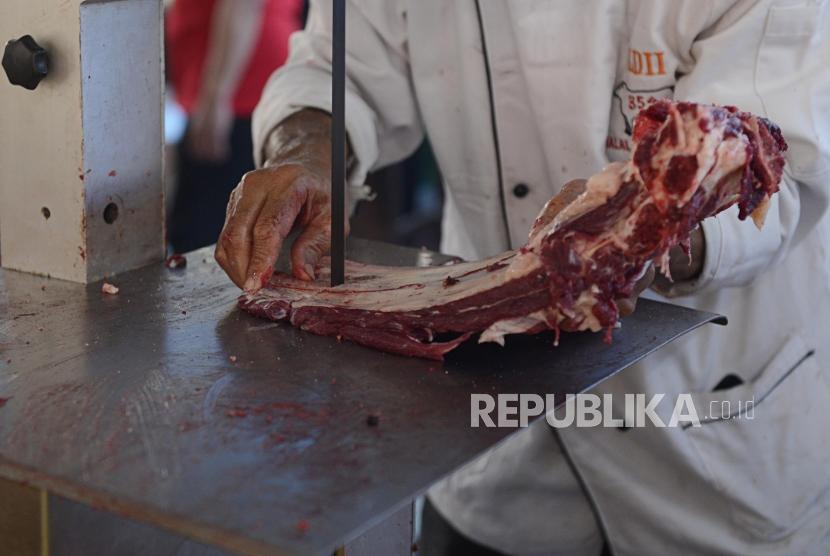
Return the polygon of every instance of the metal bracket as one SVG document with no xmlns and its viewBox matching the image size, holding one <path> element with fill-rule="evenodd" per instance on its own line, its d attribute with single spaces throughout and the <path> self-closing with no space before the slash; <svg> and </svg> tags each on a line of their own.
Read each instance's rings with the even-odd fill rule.
<svg viewBox="0 0 830 556">
<path fill-rule="evenodd" d="M 30 32 L 49 54 L 49 76 L 33 91 L 0 82 L 0 235 L 3 267 L 85 283 L 164 259 L 163 168 L 163 131 L 162 8 L 160 0 L 121 1 L 117 0 L 3 0 L 0 35 L 3 39 Z"/>
</svg>

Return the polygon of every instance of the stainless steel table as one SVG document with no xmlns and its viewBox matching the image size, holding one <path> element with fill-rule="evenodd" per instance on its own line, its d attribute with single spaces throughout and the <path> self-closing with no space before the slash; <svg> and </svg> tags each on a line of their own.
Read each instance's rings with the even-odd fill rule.
<svg viewBox="0 0 830 556">
<path fill-rule="evenodd" d="M 256 319 L 235 309 L 236 290 L 213 261 L 209 249 L 189 254 L 187 269 L 170 271 L 161 264 L 116 277 L 119 296 L 100 294 L 100 284 L 84 286 L 7 271 L 0 272 L 0 397 L 9 399 L 0 409 L 0 476 L 33 484 L 63 496 L 159 526 L 243 554 L 325 554 L 389 516 L 441 478 L 517 430 L 470 428 L 470 392 L 566 393 L 582 392 L 683 334 L 720 316 L 644 300 L 607 347 L 596 334 L 564 334 L 560 348 L 553 348 L 550 337 L 511 338 L 507 347 L 466 345 L 443 364 L 385 354 Z M 424 253 L 351 239 L 351 258 L 384 264 L 414 264 Z M 379 415 L 379 426 L 367 426 L 367 415 Z"/>
</svg>

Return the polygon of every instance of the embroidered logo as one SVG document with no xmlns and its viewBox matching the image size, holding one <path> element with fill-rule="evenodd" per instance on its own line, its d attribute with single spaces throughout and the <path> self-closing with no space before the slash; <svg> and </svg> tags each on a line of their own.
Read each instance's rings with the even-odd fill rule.
<svg viewBox="0 0 830 556">
<path fill-rule="evenodd" d="M 673 85 L 654 89 L 638 90 L 632 90 L 624 80 L 614 89 L 613 98 L 615 105 L 615 110 L 618 110 L 624 122 L 625 128 L 625 132 L 630 138 L 633 130 L 633 119 L 641 110 L 658 100 L 673 97 L 674 89 Z"/>
<path fill-rule="evenodd" d="M 665 56 L 663 51 L 641 51 L 636 49 L 630 48 L 628 58 L 628 70 L 632 75 L 643 76 L 658 76 L 667 74 L 665 60 Z"/>
</svg>

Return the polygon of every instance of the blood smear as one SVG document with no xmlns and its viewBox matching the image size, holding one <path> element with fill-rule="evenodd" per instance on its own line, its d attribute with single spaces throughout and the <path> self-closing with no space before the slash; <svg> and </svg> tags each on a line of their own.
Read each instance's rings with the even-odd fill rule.
<svg viewBox="0 0 830 556">
<path fill-rule="evenodd" d="M 187 259 L 182 255 L 178 254 L 174 254 L 167 258 L 165 262 L 165 266 L 169 269 L 176 269 L 185 268 L 187 265 Z"/>
</svg>

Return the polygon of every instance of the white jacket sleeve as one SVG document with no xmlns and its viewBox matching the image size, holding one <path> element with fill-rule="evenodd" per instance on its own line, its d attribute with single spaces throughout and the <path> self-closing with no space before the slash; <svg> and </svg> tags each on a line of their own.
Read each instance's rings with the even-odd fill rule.
<svg viewBox="0 0 830 556">
<path fill-rule="evenodd" d="M 702 224 L 706 243 L 706 257 L 701 275 L 696 281 L 674 284 L 661 294 L 684 295 L 722 287 L 747 285 L 766 268 L 781 261 L 790 247 L 810 232 L 827 211 L 830 194 L 830 8 L 828 0 L 737 1 L 713 0 L 718 20 L 692 46 L 692 58 L 697 61 L 677 82 L 675 94 L 676 99 L 737 106 L 741 109 L 765 116 L 780 126 L 789 148 L 781 191 L 773 198 L 763 231 L 758 231 L 751 220 L 738 221 L 736 206 Z"/>
<path fill-rule="evenodd" d="M 370 169 L 388 164 L 406 157 L 420 144 L 424 135 L 413 91 L 408 59 L 405 6 L 403 0 L 347 0 L 346 105 L 346 127 L 355 163 L 349 175 L 349 183 L 359 188 Z M 289 60 L 270 79 L 252 119 L 256 164 L 262 165 L 263 147 L 271 131 L 285 118 L 304 108 L 314 108 L 331 112 L 331 85 L 332 11 L 331 2 L 313 0 L 306 28 L 291 36 Z"/>
</svg>

